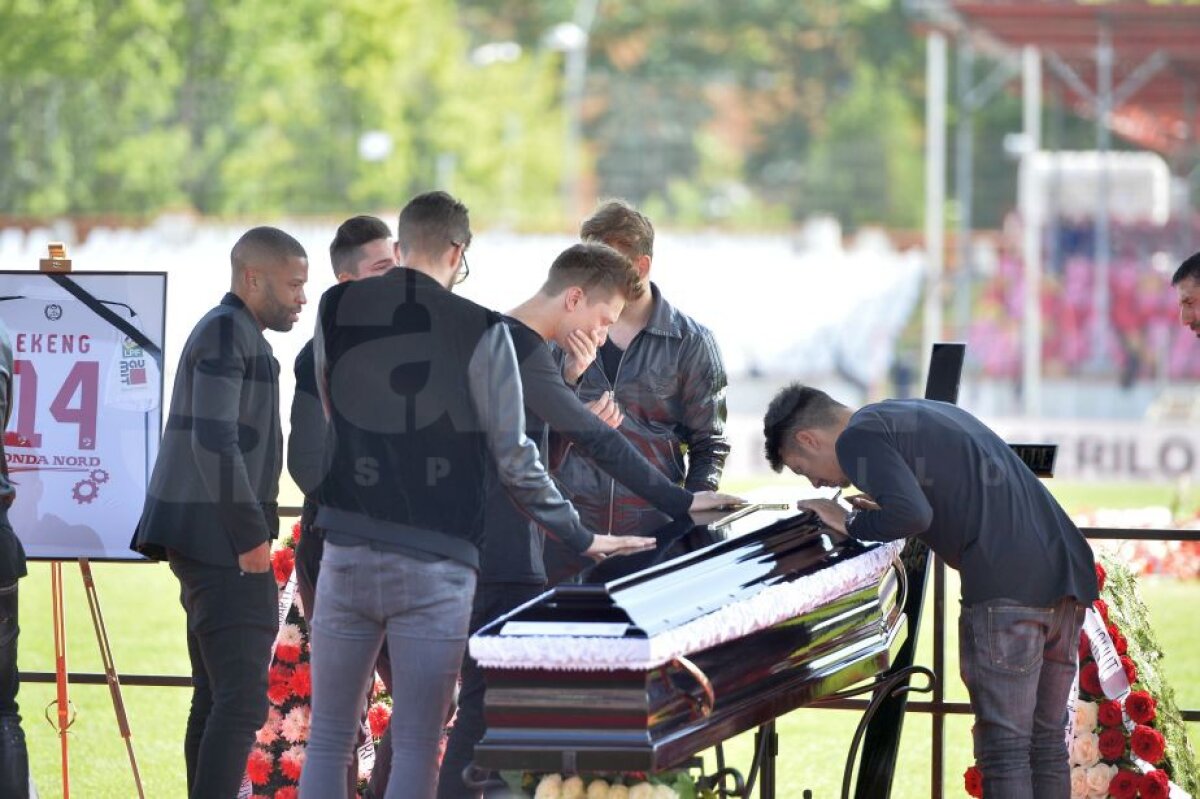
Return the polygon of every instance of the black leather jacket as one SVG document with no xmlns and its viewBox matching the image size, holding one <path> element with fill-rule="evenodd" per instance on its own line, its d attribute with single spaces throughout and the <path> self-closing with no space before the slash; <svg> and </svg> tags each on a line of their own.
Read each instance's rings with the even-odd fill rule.
<svg viewBox="0 0 1200 799">
<path fill-rule="evenodd" d="M 717 489 L 729 448 L 724 432 L 726 414 L 725 395 L 727 380 L 719 350 L 710 331 L 670 305 L 651 283 L 654 308 L 645 328 L 635 337 L 621 359 L 614 386 L 606 376 L 599 358 L 584 372 L 577 389 L 581 400 L 588 403 L 611 389 L 625 418 L 619 429 L 644 456 L 672 480 L 692 491 Z M 607 534 L 646 534 L 670 519 L 608 476 L 594 462 L 566 443 L 556 447 L 554 476 L 588 528 Z"/>
</svg>

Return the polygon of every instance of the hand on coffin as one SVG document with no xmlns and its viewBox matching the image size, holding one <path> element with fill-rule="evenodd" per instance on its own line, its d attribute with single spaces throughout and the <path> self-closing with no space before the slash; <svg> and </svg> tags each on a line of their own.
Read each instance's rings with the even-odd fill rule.
<svg viewBox="0 0 1200 799">
<path fill-rule="evenodd" d="M 863 494 L 858 494 L 844 498 L 847 503 L 857 510 L 868 511 L 877 511 L 881 509 L 879 505 L 869 495 Z"/>
<path fill-rule="evenodd" d="M 848 536 L 846 528 L 847 513 L 834 499 L 819 499 L 799 500 L 796 507 L 800 510 L 810 510 L 817 514 L 824 525 L 831 530 L 844 536 Z"/>
<path fill-rule="evenodd" d="M 656 546 L 656 539 L 648 537 L 632 536 L 595 535 L 592 545 L 582 554 L 599 561 L 611 556 L 616 556 L 632 554 L 652 549 Z"/>
<path fill-rule="evenodd" d="M 746 500 L 739 496 L 712 491 L 701 491 L 695 493 L 689 510 L 693 512 L 722 509 L 734 509 L 746 505 Z"/>
<path fill-rule="evenodd" d="M 618 427 L 622 422 L 624 417 L 619 409 L 611 392 L 605 392 L 600 398 L 586 405 L 599 419 L 612 428 Z"/>
</svg>

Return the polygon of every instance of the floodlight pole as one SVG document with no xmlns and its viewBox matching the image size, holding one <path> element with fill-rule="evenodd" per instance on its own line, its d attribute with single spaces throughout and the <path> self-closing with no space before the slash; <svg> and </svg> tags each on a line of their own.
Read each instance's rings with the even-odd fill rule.
<svg viewBox="0 0 1200 799">
<path fill-rule="evenodd" d="M 1036 47 L 1026 46 L 1022 54 L 1023 128 L 1025 149 L 1021 157 L 1018 192 L 1022 223 L 1022 250 L 1024 266 L 1023 309 L 1022 403 L 1024 415 L 1037 417 L 1041 410 L 1041 355 L 1042 327 L 1040 293 L 1042 278 L 1042 257 L 1041 238 L 1043 218 L 1041 199 L 1037 195 L 1033 171 L 1034 160 L 1041 147 L 1042 75 L 1040 54 Z"/>
<path fill-rule="evenodd" d="M 934 343 L 942 339 L 942 287 L 944 263 L 946 132 L 947 46 L 945 34 L 933 30 L 926 35 L 927 55 L 926 90 L 925 211 L 924 229 L 927 262 L 923 322 L 924 351 L 930 351 Z"/>
<path fill-rule="evenodd" d="M 1094 233 L 1095 266 L 1093 292 L 1092 331 L 1092 365 L 1098 372 L 1106 370 L 1112 365 L 1107 345 L 1110 339 L 1110 305 L 1109 278 L 1111 258 L 1110 206 L 1109 153 L 1111 146 L 1110 122 L 1113 105 L 1113 51 L 1111 29 L 1106 21 L 1102 21 L 1099 29 L 1096 53 L 1097 87 L 1095 98 L 1096 138 L 1099 161 Z"/>
</svg>

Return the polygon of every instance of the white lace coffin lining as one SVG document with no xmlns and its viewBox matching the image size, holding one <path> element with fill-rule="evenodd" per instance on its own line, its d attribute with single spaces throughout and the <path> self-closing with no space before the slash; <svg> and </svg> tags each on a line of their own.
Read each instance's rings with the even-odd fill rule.
<svg viewBox="0 0 1200 799">
<path fill-rule="evenodd" d="M 867 552 L 793 581 L 764 588 L 754 595 L 726 606 L 687 623 L 648 638 L 623 638 L 571 635 L 473 636 L 468 644 L 471 656 L 484 668 L 541 669 L 577 671 L 648 670 L 669 662 L 673 659 L 736 640 L 826 605 L 843 596 L 878 582 L 902 549 L 904 541 L 894 541 L 875 547 Z"/>
</svg>

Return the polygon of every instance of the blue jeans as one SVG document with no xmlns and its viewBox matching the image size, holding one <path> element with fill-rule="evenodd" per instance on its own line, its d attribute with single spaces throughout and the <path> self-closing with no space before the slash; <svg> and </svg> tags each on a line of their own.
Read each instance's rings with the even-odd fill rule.
<svg viewBox="0 0 1200 799">
<path fill-rule="evenodd" d="M 1029 607 L 1004 598 L 962 607 L 959 620 L 961 677 L 967 688 L 975 717 L 974 738 L 975 757 L 984 780 L 984 795 L 991 799 L 1070 799 L 1069 757 L 1065 746 L 1066 705 L 1075 674 L 1079 637 L 1085 609 L 1068 596 L 1051 607 Z"/>
<path fill-rule="evenodd" d="M 454 560 L 423 561 L 398 553 L 376 551 L 368 547 L 340 546 L 326 542 L 318 585 L 311 651 L 313 689 L 311 733 L 299 791 L 302 799 L 335 799 L 348 796 L 344 775 L 352 759 L 362 701 L 378 653 L 386 637 L 391 657 L 394 713 L 390 727 L 393 754 L 391 776 L 384 799 L 432 799 L 436 789 L 441 732 L 465 648 L 476 577 L 475 570 Z"/>
</svg>

